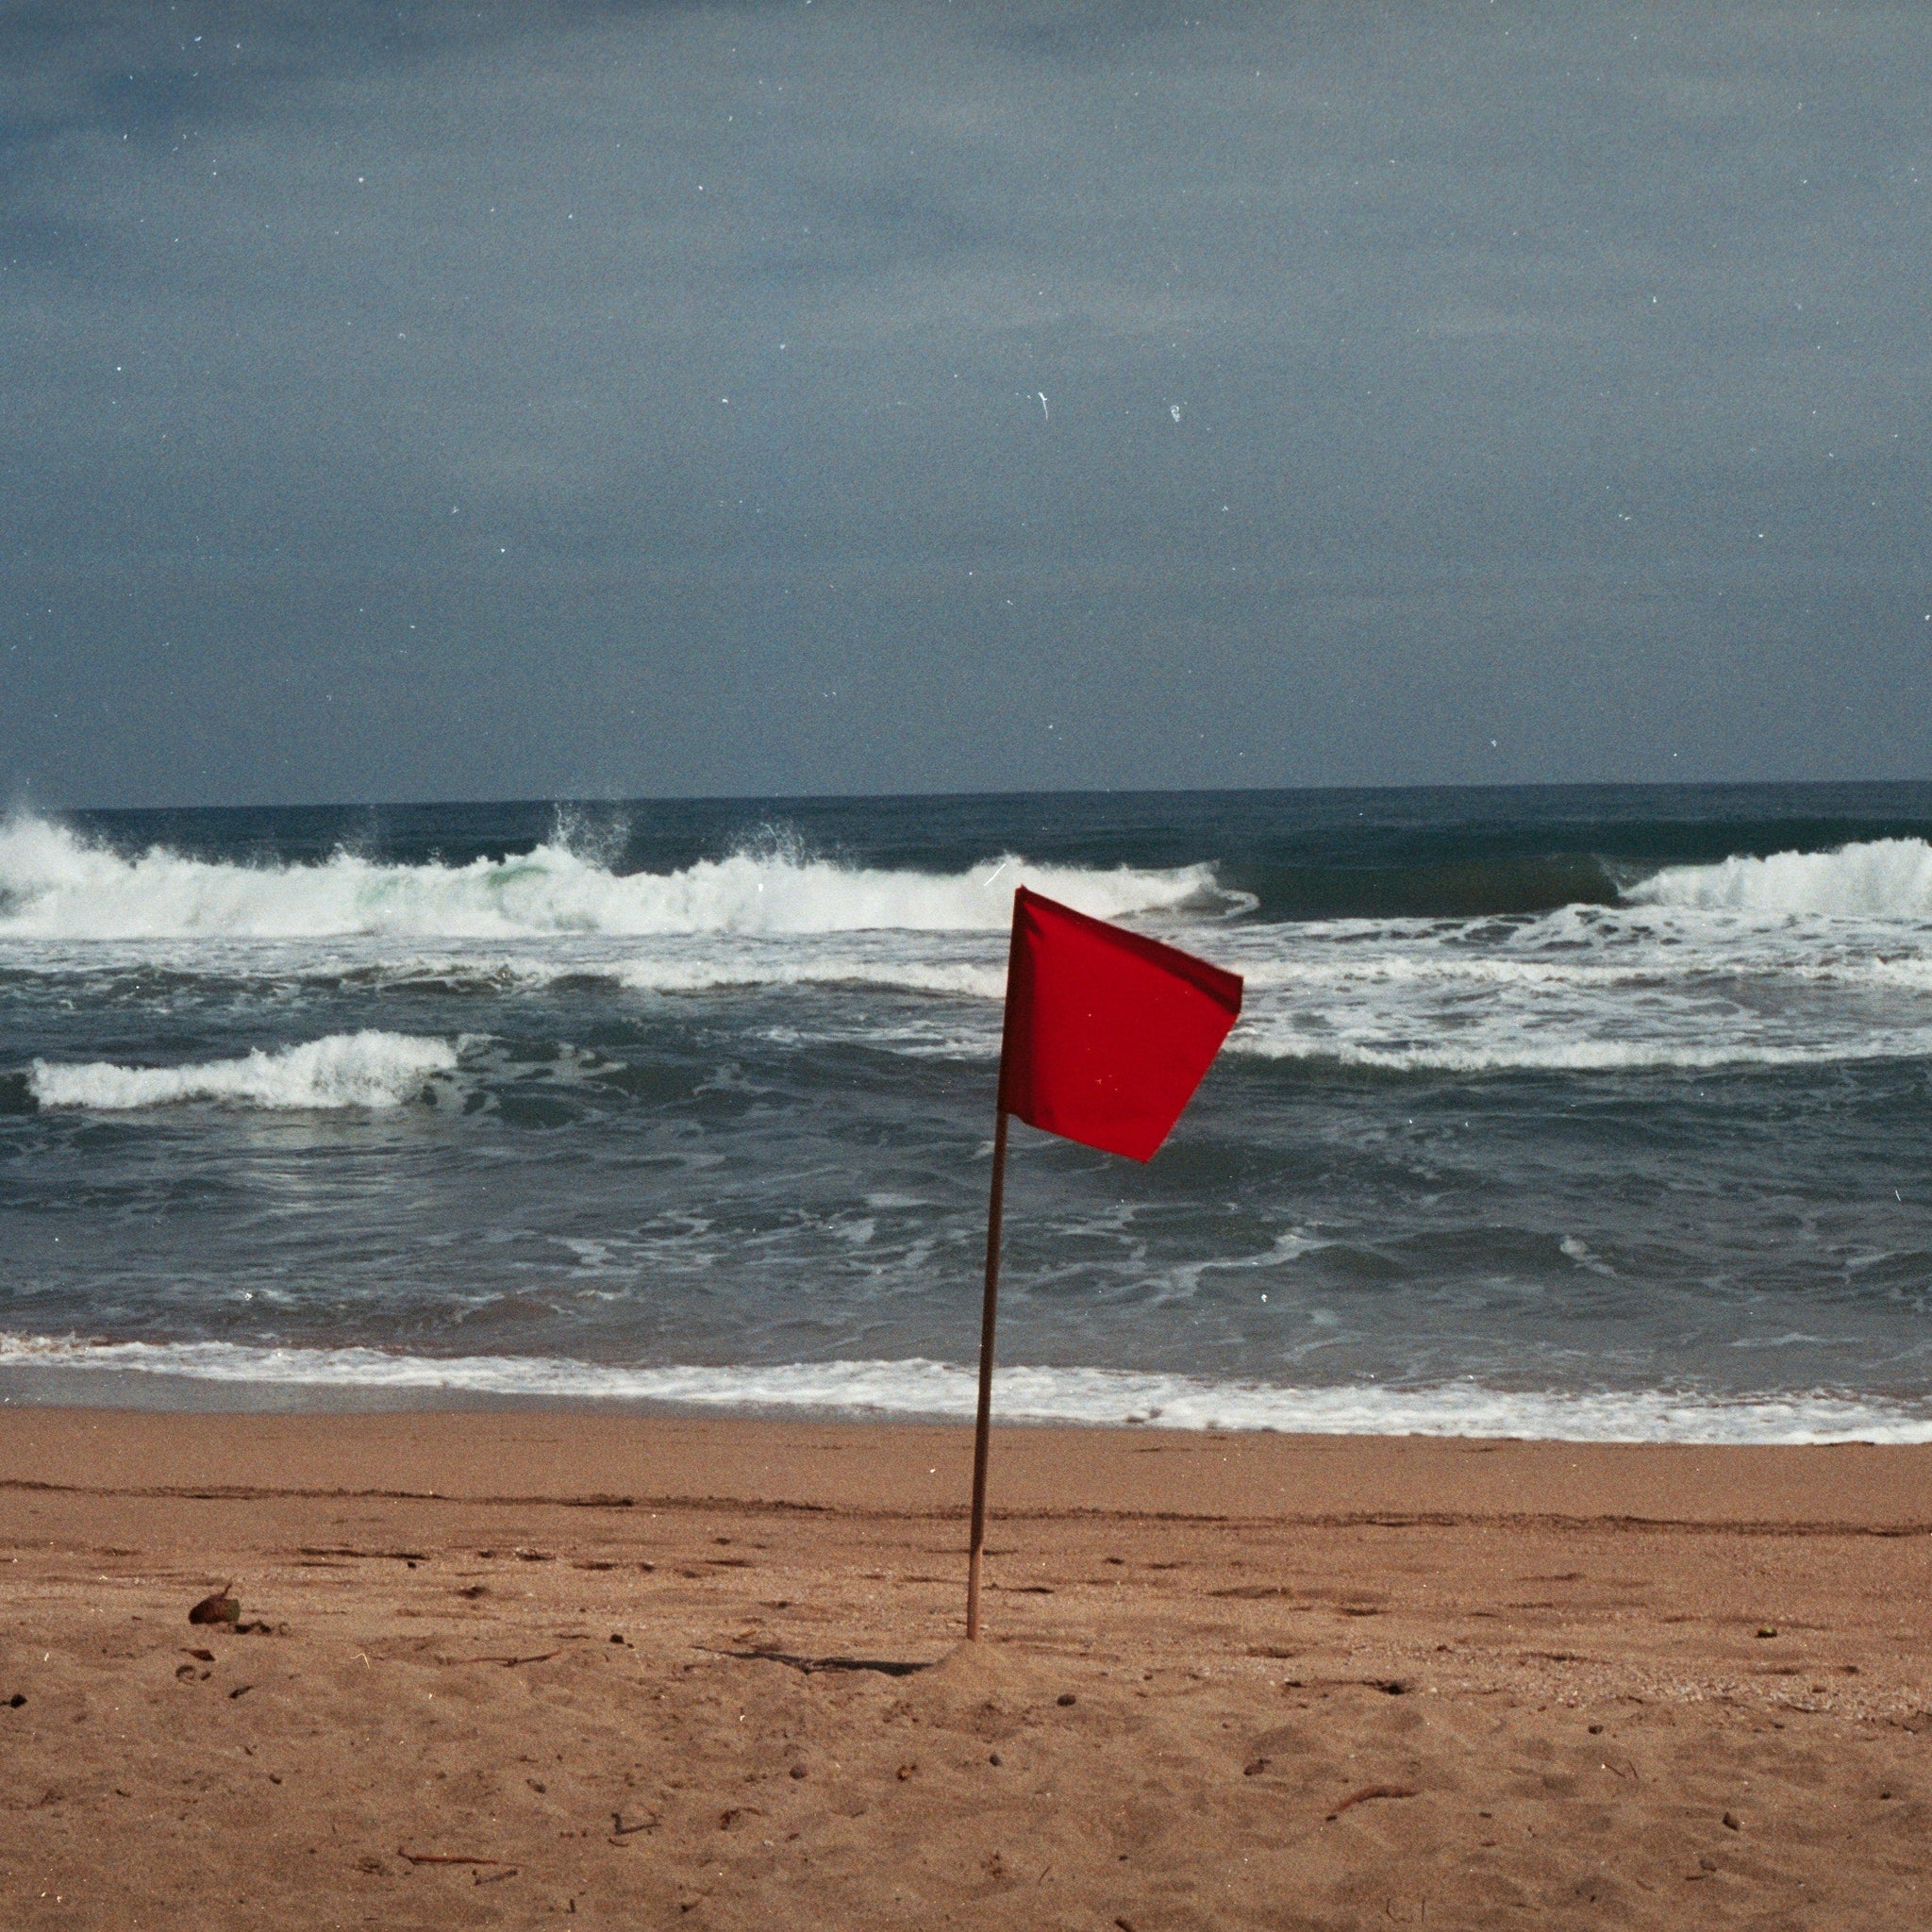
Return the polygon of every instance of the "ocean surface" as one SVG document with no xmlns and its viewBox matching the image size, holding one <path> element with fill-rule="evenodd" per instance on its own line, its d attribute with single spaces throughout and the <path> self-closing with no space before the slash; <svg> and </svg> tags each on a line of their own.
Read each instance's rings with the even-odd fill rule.
<svg viewBox="0 0 1932 1932">
<path fill-rule="evenodd" d="M 505 805 L 16 815 L 0 823 L 0 1400 L 273 1407 L 527 1400 L 953 1417 L 970 1414 L 1007 924 L 1018 883 L 1183 945 L 1246 975 L 1246 1012 L 1168 1146 L 1146 1167 L 1014 1129 L 997 1407 L 1009 1419 L 1695 1441 L 1932 1441 L 1932 786 L 1460 790 Z"/>
</svg>

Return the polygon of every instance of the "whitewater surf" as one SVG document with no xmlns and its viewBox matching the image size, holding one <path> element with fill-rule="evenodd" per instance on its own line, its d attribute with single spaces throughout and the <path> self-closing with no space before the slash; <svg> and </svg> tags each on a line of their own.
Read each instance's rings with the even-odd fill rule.
<svg viewBox="0 0 1932 1932">
<path fill-rule="evenodd" d="M 571 1398 L 950 1415 L 965 1361 L 1012 887 L 1169 936 L 1246 977 L 1248 1010 L 1174 1146 L 1143 1172 L 1037 1140 L 1016 1147 L 1008 1346 L 1015 1410 L 1044 1420 L 1763 1440 L 1911 1435 L 1932 1412 L 1924 1114 L 1932 1091 L 1932 790 L 1862 787 L 457 807 L 12 818 L 0 824 L 0 1399 L 133 1401 Z"/>
</svg>

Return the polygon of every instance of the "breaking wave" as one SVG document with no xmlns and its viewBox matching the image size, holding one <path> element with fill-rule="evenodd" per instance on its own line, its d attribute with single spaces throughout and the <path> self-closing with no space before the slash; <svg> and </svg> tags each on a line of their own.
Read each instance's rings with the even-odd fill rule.
<svg viewBox="0 0 1932 1932">
<path fill-rule="evenodd" d="M 1218 887 L 1211 865 L 1157 870 L 1037 866 L 1011 855 L 951 874 L 851 867 L 789 851 L 741 852 L 667 873 L 619 874 L 558 837 L 525 853 L 458 865 L 386 863 L 341 851 L 320 862 L 251 865 L 198 858 L 158 845 L 131 858 L 42 819 L 17 816 L 0 824 L 0 938 L 36 940 L 412 938 L 485 940 L 570 935 L 636 937 L 706 933 L 799 935 L 877 929 L 990 932 L 1008 925 L 1014 885 L 1022 882 L 1098 917 L 1228 909 L 1248 902 Z"/>
<path fill-rule="evenodd" d="M 1932 918 L 1932 843 L 1910 837 L 1853 843 L 1823 853 L 1783 852 L 1761 858 L 1736 855 L 1714 864 L 1671 866 L 1624 889 L 1629 903 L 1694 909 L 1903 919 Z"/>
<path fill-rule="evenodd" d="M 137 1110 L 190 1102 L 218 1102 L 277 1110 L 383 1109 L 397 1107 L 417 1095 L 429 1076 L 455 1071 L 458 1052 L 448 1041 L 372 1030 L 330 1036 L 269 1053 L 258 1048 L 243 1058 L 174 1067 L 133 1067 L 104 1061 L 64 1065 L 36 1058 L 28 1074 L 28 1088 L 41 1108 L 107 1111 Z"/>
<path fill-rule="evenodd" d="M 994 1407 L 1002 1421 L 1325 1434 L 1418 1435 L 1593 1441 L 1667 1441 L 1698 1443 L 1918 1442 L 1932 1441 L 1932 1413 L 1924 1405 L 1823 1391 L 1724 1397 L 1691 1391 L 1505 1391 L 1465 1381 L 1406 1390 L 1379 1385 L 1298 1388 L 1174 1374 L 1020 1366 L 995 1371 Z M 224 1342 L 102 1342 L 0 1332 L 0 1370 L 100 1371 L 374 1394 L 441 1391 L 484 1397 L 622 1401 L 694 1407 L 886 1415 L 965 1422 L 974 1412 L 976 1378 L 968 1367 L 924 1358 L 772 1365 L 624 1367 L 553 1357 L 472 1357 L 441 1358 L 358 1348 L 255 1347 Z"/>
</svg>

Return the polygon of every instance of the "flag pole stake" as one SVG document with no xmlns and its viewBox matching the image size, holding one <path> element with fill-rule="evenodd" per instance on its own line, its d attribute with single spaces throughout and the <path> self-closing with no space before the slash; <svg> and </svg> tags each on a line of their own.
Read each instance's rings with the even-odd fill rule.
<svg viewBox="0 0 1932 1932">
<path fill-rule="evenodd" d="M 966 1638 L 976 1642 L 979 1633 L 979 1604 L 990 1447 L 990 1426 L 1008 1114 L 1003 1107 L 997 1113 L 991 1184 L 979 1367 L 968 1579 Z"/>
</svg>

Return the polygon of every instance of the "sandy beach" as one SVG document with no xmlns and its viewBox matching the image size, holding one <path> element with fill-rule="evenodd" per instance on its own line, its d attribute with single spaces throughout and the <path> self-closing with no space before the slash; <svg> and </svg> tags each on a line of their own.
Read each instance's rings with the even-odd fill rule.
<svg viewBox="0 0 1932 1932">
<path fill-rule="evenodd" d="M 966 1430 L 523 1413 L 269 1418 L 42 1409 L 0 1414 L 0 1919 L 24 1927 L 597 1925 L 1171 1928 L 1512 1924 L 1899 1927 L 1926 1921 L 1932 1790 L 1932 1451 L 1876 1447 L 1704 1449 L 1069 1430 L 1003 1430 L 995 1446 L 990 1642 L 961 1647 Z M 232 1580 L 244 1629 L 192 1627 L 189 1607 Z"/>
</svg>

